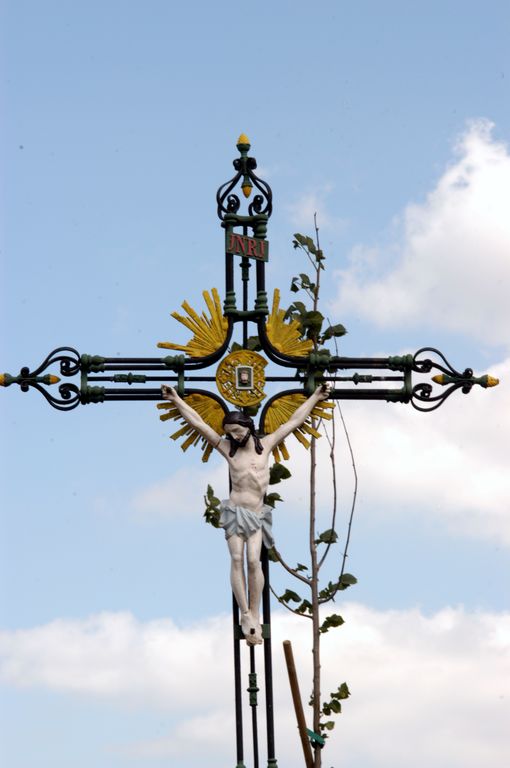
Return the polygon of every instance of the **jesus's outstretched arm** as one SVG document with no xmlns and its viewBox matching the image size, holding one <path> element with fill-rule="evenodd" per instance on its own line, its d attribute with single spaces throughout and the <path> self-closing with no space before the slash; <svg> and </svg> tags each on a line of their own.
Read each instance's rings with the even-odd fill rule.
<svg viewBox="0 0 510 768">
<path fill-rule="evenodd" d="M 161 388 L 163 398 L 173 404 L 177 409 L 185 421 L 191 426 L 214 447 L 217 447 L 221 441 L 221 438 L 215 430 L 207 424 L 197 412 L 181 398 L 173 387 L 163 385 Z"/>
<path fill-rule="evenodd" d="M 283 424 L 273 432 L 263 438 L 264 444 L 270 450 L 284 440 L 288 435 L 301 426 L 310 415 L 317 403 L 328 399 L 332 386 L 329 382 L 319 386 L 312 395 L 299 406 L 287 422 Z"/>
</svg>

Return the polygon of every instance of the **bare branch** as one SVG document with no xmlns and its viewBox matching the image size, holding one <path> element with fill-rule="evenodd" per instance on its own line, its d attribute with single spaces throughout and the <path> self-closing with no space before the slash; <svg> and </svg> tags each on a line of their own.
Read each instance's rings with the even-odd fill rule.
<svg viewBox="0 0 510 768">
<path fill-rule="evenodd" d="M 323 429 L 329 444 L 330 450 L 330 458 L 332 470 L 333 498 L 333 506 L 331 522 L 331 529 L 334 530 L 335 528 L 337 509 L 337 479 L 336 470 L 335 451 L 336 437 L 335 420 L 333 417 L 332 426 L 332 437 L 330 438 L 325 422 L 323 425 Z M 331 542 L 328 542 L 324 552 L 318 564 L 318 571 L 322 567 L 331 546 Z"/>
<path fill-rule="evenodd" d="M 348 555 L 348 549 L 350 541 L 353 519 L 357 497 L 358 485 L 358 475 L 352 446 L 349 434 L 339 402 L 337 400 L 337 405 L 340 415 L 346 438 L 351 460 L 354 478 L 354 484 L 353 497 L 348 525 L 348 531 L 343 555 L 342 564 L 339 580 L 340 583 L 345 570 L 345 566 Z"/>
<path fill-rule="evenodd" d="M 291 568 L 283 559 L 281 555 L 275 547 L 273 547 L 273 551 L 277 560 L 291 575 L 300 580 L 310 586 L 311 580 L 305 576 L 295 569 Z"/>
</svg>

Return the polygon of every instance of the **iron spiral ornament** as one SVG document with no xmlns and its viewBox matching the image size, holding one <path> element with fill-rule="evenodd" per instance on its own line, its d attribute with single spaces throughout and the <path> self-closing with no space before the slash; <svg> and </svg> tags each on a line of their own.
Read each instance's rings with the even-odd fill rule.
<svg viewBox="0 0 510 768">
<path fill-rule="evenodd" d="M 434 410 L 441 406 L 450 395 L 460 389 L 464 394 L 468 394 L 474 385 L 479 382 L 474 376 L 472 368 L 467 368 L 462 372 L 456 370 L 439 350 L 431 347 L 423 347 L 416 352 L 413 358 L 412 371 L 421 374 L 428 374 L 434 370 L 441 371 L 439 375 L 434 376 L 432 380 L 441 387 L 447 387 L 435 394 L 433 385 L 428 382 L 420 382 L 413 386 L 411 396 L 411 404 L 417 410 L 425 412 Z M 442 362 L 433 361 L 430 357 L 420 358 L 424 353 L 431 353 L 439 358 Z"/>
</svg>

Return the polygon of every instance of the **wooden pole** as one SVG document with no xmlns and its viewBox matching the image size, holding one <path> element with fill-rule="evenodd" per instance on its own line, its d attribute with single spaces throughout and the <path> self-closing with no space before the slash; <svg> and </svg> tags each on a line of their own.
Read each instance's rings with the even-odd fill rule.
<svg viewBox="0 0 510 768">
<path fill-rule="evenodd" d="M 289 640 L 284 640 L 283 645 L 289 680 L 299 733 L 303 750 L 306 768 L 313 768 L 313 758 L 311 746 L 308 738 L 306 725 L 295 665 L 291 643 Z"/>
</svg>

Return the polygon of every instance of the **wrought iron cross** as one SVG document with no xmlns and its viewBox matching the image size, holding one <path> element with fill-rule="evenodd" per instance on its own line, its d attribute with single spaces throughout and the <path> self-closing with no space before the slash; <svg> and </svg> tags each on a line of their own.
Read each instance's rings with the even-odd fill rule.
<svg viewBox="0 0 510 768">
<path fill-rule="evenodd" d="M 409 403 L 419 411 L 434 411 L 458 390 L 466 394 L 476 385 L 486 388 L 497 384 L 498 380 L 488 375 L 475 377 L 471 368 L 456 370 L 439 350 L 427 346 L 412 354 L 379 358 L 337 356 L 326 350 L 314 351 L 312 344 L 302 340 L 295 322 L 286 318 L 279 305 L 279 293 L 275 290 L 270 309 L 266 290 L 265 271 L 269 256 L 267 225 L 272 212 L 272 191 L 268 184 L 256 175 L 257 161 L 249 155 L 250 143 L 243 133 L 236 144 L 240 156 L 234 160 L 235 176 L 219 188 L 216 196 L 218 217 L 225 232 L 225 280 L 223 306 L 216 290 L 204 293 L 208 311 L 200 316 L 184 302 L 185 316 L 173 314 L 194 333 L 186 347 L 163 341 L 158 346 L 181 353 L 155 357 L 112 357 L 79 353 L 74 347 L 58 347 L 34 370 L 23 366 L 18 375 L 0 374 L 0 386 L 18 385 L 23 392 L 35 389 L 57 410 L 70 411 L 79 406 L 117 401 L 161 401 L 161 383 L 174 382 L 180 397 L 193 397 L 194 407 L 201 407 L 205 417 L 217 422 L 227 410 L 225 400 L 243 409 L 259 405 L 266 398 L 264 387 L 266 382 L 293 386 L 281 390 L 265 401 L 259 417 L 259 432 L 272 432 L 288 405 L 312 393 L 320 382 L 333 382 L 332 400 L 381 400 L 394 403 Z M 264 663 L 268 768 L 277 766 L 274 742 L 268 554 L 263 551 L 263 566 L 266 583 L 263 597 Z M 237 768 L 244 768 L 240 631 L 238 609 L 234 599 L 233 611 L 236 714 Z M 249 704 L 252 714 L 253 754 L 254 768 L 259 766 L 257 711 L 257 683 L 255 650 L 252 645 L 249 649 Z M 184 448 L 199 441 L 197 436 L 182 428 L 176 435 L 185 437 Z M 249 331 L 255 328 L 260 352 L 254 352 Z M 277 374 L 266 376 L 264 369 L 269 361 Z M 236 284 L 235 261 L 240 265 L 240 289 Z M 250 292 L 250 271 L 255 270 L 255 288 Z M 246 201 L 247 209 L 242 214 L 239 190 Z M 232 346 L 235 329 L 240 329 L 239 341 Z M 430 381 L 424 381 L 423 376 L 433 373 Z M 172 418 L 176 415 L 169 412 L 161 418 Z M 208 458 L 208 448 L 204 445 L 204 459 Z"/>
</svg>

